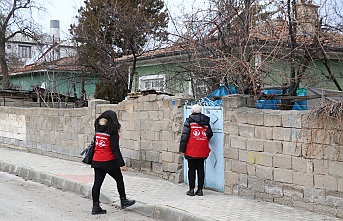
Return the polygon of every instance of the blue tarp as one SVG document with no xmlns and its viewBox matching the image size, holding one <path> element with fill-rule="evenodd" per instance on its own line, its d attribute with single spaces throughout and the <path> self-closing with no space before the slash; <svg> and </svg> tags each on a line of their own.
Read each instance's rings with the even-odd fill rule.
<svg viewBox="0 0 343 221">
<path fill-rule="evenodd" d="M 206 97 L 200 99 L 191 103 L 193 104 L 198 103 L 196 104 L 207 106 L 222 106 L 222 99 L 214 100 L 211 98 L 218 97 L 228 96 L 230 90 L 230 94 L 236 94 L 236 90 L 234 86 L 230 85 L 229 89 L 225 86 L 221 86 L 217 89 L 212 92 Z M 277 103 L 281 103 L 281 100 L 258 100 L 256 104 L 256 108 L 261 109 L 271 109 L 276 110 L 276 105 Z M 307 110 L 307 102 L 308 101 L 305 100 L 296 102 L 295 103 L 293 107 L 293 110 Z M 282 94 L 282 90 L 270 89 L 268 90 L 263 90 L 264 95 L 265 94 Z M 297 96 L 305 96 L 307 95 L 307 91 L 305 88 L 301 88 L 297 90 Z"/>
<path fill-rule="evenodd" d="M 276 105 L 277 103 L 281 103 L 281 100 L 258 100 L 256 104 L 256 107 L 260 109 L 269 109 L 276 110 Z M 307 100 L 305 100 L 301 101 L 295 102 L 293 107 L 292 110 L 307 110 Z M 268 90 L 263 90 L 263 93 L 266 94 L 282 94 L 282 90 L 270 89 Z M 296 94 L 297 92 L 297 96 L 305 96 L 307 95 L 307 91 L 306 88 L 298 88 Z"/>
<path fill-rule="evenodd" d="M 224 86 L 220 86 L 220 87 L 211 93 L 205 98 L 207 98 L 212 101 L 212 105 L 210 106 L 222 106 L 222 100 L 220 99 L 216 100 L 212 100 L 213 97 L 221 97 L 225 96 L 229 94 L 228 89 Z"/>
</svg>

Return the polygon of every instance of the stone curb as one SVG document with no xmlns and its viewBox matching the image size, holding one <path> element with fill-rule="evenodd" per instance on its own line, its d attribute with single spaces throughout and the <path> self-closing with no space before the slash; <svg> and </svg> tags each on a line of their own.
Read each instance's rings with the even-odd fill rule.
<svg viewBox="0 0 343 221">
<path fill-rule="evenodd" d="M 28 167 L 18 166 L 4 161 L 0 161 L 0 171 L 12 174 L 20 177 L 26 180 L 30 180 L 49 186 L 66 191 L 75 193 L 83 197 L 91 199 L 92 186 L 75 181 L 64 178 L 44 172 L 36 170 L 32 168 Z M 136 202 L 135 206 L 131 208 L 127 208 L 126 210 L 132 211 L 148 217 L 151 217 L 155 219 L 169 221 L 171 220 L 176 221 L 208 221 L 210 220 L 190 215 L 186 212 L 176 208 L 165 206 L 154 205 L 148 204 L 141 202 Z M 106 194 L 106 191 L 102 191 L 100 198 L 103 203 L 111 204 L 119 208 L 120 208 L 119 201 L 114 200 Z"/>
</svg>

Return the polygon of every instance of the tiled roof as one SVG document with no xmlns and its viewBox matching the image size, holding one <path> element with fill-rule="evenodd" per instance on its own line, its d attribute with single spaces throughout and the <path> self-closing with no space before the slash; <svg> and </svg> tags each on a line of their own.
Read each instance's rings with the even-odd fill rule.
<svg viewBox="0 0 343 221">
<path fill-rule="evenodd" d="M 25 66 L 24 68 L 18 69 L 10 73 L 12 75 L 16 75 L 31 72 L 46 70 L 65 71 L 82 71 L 84 68 L 76 63 L 76 57 L 66 57 L 50 62 L 45 62 L 38 64 L 33 64 Z"/>
</svg>

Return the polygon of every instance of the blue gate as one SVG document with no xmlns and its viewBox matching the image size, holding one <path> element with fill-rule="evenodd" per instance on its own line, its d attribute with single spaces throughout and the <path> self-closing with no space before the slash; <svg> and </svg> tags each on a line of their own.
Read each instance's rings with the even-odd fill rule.
<svg viewBox="0 0 343 221">
<path fill-rule="evenodd" d="M 205 162 L 205 188 L 216 190 L 224 193 L 224 159 L 223 148 L 224 144 L 223 121 L 223 111 L 221 106 L 202 106 L 202 113 L 210 117 L 211 128 L 212 128 L 214 134 L 210 141 L 210 147 L 211 151 L 209 156 Z M 184 179 L 187 184 L 188 182 L 188 162 L 184 158 L 183 163 Z M 185 104 L 184 109 L 184 121 L 191 113 L 191 106 Z"/>
</svg>

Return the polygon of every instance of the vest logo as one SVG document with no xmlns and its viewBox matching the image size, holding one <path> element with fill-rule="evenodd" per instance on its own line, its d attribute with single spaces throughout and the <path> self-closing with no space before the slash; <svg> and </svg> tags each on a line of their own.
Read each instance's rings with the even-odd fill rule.
<svg viewBox="0 0 343 221">
<path fill-rule="evenodd" d="M 103 147 L 107 146 L 106 145 L 106 142 L 103 140 L 99 140 L 101 141 L 97 141 L 97 145 L 102 148 Z"/>
<path fill-rule="evenodd" d="M 200 131 L 197 129 L 196 128 L 193 132 L 193 136 L 196 137 L 200 136 Z"/>
</svg>

